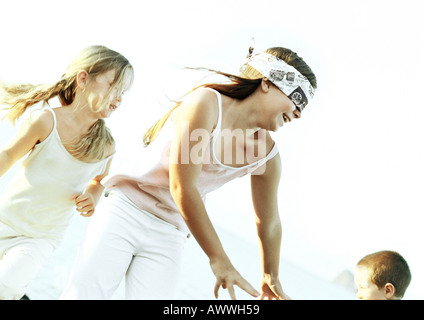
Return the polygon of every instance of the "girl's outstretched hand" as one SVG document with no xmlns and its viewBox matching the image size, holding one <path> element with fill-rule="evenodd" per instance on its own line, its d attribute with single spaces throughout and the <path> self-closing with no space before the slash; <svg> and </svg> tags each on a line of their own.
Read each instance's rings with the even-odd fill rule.
<svg viewBox="0 0 424 320">
<path fill-rule="evenodd" d="M 254 297 L 259 297 L 260 295 L 258 291 L 254 289 L 252 285 L 239 274 L 239 273 L 232 265 L 227 259 L 220 259 L 216 261 L 210 261 L 210 265 L 214 274 L 215 274 L 217 280 L 215 285 L 214 292 L 216 298 L 218 298 L 218 292 L 221 285 L 223 289 L 228 289 L 229 294 L 232 300 L 236 300 L 234 289 L 234 285 L 236 285 Z"/>
<path fill-rule="evenodd" d="M 262 279 L 261 288 L 261 294 L 260 299 L 263 300 L 267 299 L 268 300 L 275 300 L 273 299 L 282 300 L 291 300 L 291 298 L 283 292 L 282 287 L 279 280 L 275 279 L 268 275 L 264 275 Z"/>
</svg>

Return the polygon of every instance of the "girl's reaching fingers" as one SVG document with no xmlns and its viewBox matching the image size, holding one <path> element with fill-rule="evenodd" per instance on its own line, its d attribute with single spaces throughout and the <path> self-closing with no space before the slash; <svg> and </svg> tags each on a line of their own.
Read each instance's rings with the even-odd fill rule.
<svg viewBox="0 0 424 320">
<path fill-rule="evenodd" d="M 228 285 L 228 291 L 230 296 L 232 300 L 236 300 L 235 292 L 234 289 L 233 285 Z"/>
<path fill-rule="evenodd" d="M 260 295 L 260 293 L 255 289 L 254 288 L 250 283 L 243 278 L 242 278 L 235 283 L 242 289 L 248 293 L 252 296 L 255 297 L 259 297 Z"/>
<path fill-rule="evenodd" d="M 218 292 L 221 285 L 221 281 L 217 280 L 214 288 L 214 294 L 216 299 L 218 299 Z"/>
</svg>

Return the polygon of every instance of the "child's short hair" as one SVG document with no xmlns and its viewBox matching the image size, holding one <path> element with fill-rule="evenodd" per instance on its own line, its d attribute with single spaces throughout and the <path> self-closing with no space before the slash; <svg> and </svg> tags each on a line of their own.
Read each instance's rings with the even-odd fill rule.
<svg viewBox="0 0 424 320">
<path fill-rule="evenodd" d="M 377 285 L 379 289 L 383 288 L 385 284 L 390 283 L 395 287 L 395 296 L 401 298 L 403 297 L 411 281 L 411 273 L 408 265 L 405 259 L 398 253 L 394 251 L 388 251 L 386 250 L 377 252 L 367 255 L 360 260 L 356 265 L 367 267 L 370 271 L 370 281 Z"/>
</svg>

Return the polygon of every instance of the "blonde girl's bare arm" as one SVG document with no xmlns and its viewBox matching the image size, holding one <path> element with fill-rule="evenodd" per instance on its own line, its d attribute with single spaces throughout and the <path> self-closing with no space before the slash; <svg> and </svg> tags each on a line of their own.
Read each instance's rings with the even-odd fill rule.
<svg viewBox="0 0 424 320">
<path fill-rule="evenodd" d="M 41 142 L 48 137 L 53 128 L 54 122 L 52 114 L 48 111 L 44 111 L 38 115 L 30 118 L 24 123 L 12 140 L 1 149 L 0 150 L 0 177 L 4 175 L 13 165 L 30 151 L 33 149 L 36 144 Z"/>
<path fill-rule="evenodd" d="M 104 190 L 104 186 L 100 183 L 109 173 L 110 168 L 113 158 L 111 157 L 108 161 L 105 170 L 102 174 L 97 176 L 89 182 L 86 188 L 82 194 L 74 196 L 74 200 L 77 207 L 76 211 L 80 212 L 81 216 L 88 217 L 92 216 L 94 214 L 96 205 Z M 115 145 L 109 145 L 108 147 L 107 154 L 110 156 L 115 153 Z"/>
<path fill-rule="evenodd" d="M 190 141 L 193 132 L 210 134 L 217 122 L 218 114 L 216 95 L 212 91 L 199 89 L 192 93 L 177 109 L 176 130 L 171 146 L 170 157 L 170 191 L 177 205 L 191 232 L 203 250 L 209 258 L 211 267 L 217 279 L 214 290 L 216 298 L 221 286 L 229 291 L 231 298 L 235 300 L 234 285 L 237 285 L 252 295 L 258 295 L 255 289 L 244 279 L 240 275 L 232 265 L 208 216 L 203 202 L 196 186 L 197 180 L 201 171 L 202 163 L 193 157 L 197 155 L 203 160 L 203 153 L 198 154 L 197 150 L 204 150 L 210 140 L 206 136 L 198 141 Z M 196 145 L 196 152 L 192 154 L 190 153 Z M 187 150 L 183 150 L 187 144 Z M 187 163 L 181 163 L 185 159 Z"/>
<path fill-rule="evenodd" d="M 260 175 L 251 174 L 251 182 L 252 198 L 256 216 L 256 223 L 260 250 L 262 269 L 261 299 L 267 298 L 270 299 L 285 299 L 290 298 L 284 294 L 279 279 L 279 272 L 280 250 L 282 233 L 277 201 L 279 180 L 281 175 L 281 162 L 279 154 L 267 162 L 265 172 Z"/>
</svg>

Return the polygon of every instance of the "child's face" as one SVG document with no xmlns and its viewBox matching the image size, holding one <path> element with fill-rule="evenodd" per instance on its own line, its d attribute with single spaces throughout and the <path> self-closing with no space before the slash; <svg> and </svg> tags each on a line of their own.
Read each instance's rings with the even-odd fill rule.
<svg viewBox="0 0 424 320">
<path fill-rule="evenodd" d="M 95 77 L 90 83 L 90 90 L 87 98 L 91 107 L 92 111 L 98 114 L 100 118 L 107 118 L 117 109 L 120 104 L 122 100 L 122 96 L 123 92 L 118 92 L 117 90 L 113 90 L 109 95 L 109 91 L 114 82 L 115 76 L 115 70 L 113 69 L 106 72 L 100 74 Z M 129 69 L 125 75 L 124 85 L 124 89 L 128 88 L 131 78 Z M 105 100 L 106 96 L 108 99 Z"/>
<path fill-rule="evenodd" d="M 355 273 L 355 282 L 357 286 L 358 290 L 356 295 L 359 299 L 366 300 L 387 300 L 385 293 L 385 288 L 379 289 L 378 286 L 370 281 L 370 272 L 369 268 L 362 266 L 357 266 Z"/>
</svg>

